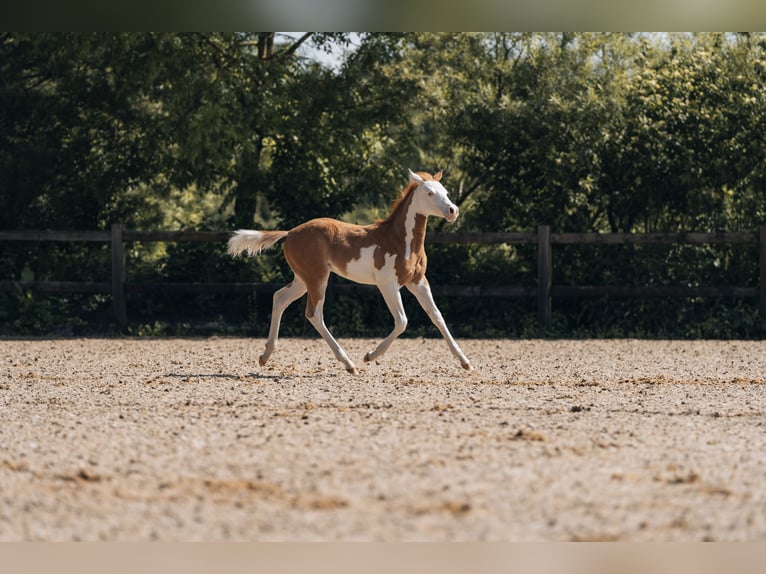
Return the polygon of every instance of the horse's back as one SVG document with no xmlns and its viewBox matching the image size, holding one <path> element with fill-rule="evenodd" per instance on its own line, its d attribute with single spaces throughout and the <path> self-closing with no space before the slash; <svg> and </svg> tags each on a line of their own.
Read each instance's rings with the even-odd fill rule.
<svg viewBox="0 0 766 574">
<path fill-rule="evenodd" d="M 286 258 L 292 269 L 301 276 L 326 276 L 330 271 L 339 272 L 345 271 L 348 262 L 359 257 L 359 250 L 368 232 L 367 228 L 329 218 L 316 218 L 301 224 L 290 230 L 285 241 L 283 249 Z"/>
<path fill-rule="evenodd" d="M 361 226 L 344 222 L 330 218 L 316 218 L 303 223 L 290 230 L 286 243 L 303 246 L 307 243 L 327 242 L 328 249 L 355 243 L 365 237 L 369 232 L 369 227 Z"/>
</svg>

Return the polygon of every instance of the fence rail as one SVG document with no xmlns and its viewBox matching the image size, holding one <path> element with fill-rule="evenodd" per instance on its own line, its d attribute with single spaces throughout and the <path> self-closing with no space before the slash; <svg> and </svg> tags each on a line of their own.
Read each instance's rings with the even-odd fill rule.
<svg viewBox="0 0 766 574">
<path fill-rule="evenodd" d="M 497 286 L 455 285 L 433 286 L 436 294 L 473 297 L 537 297 L 538 322 L 543 326 L 551 323 L 552 298 L 609 297 L 726 297 L 757 298 L 761 316 L 766 318 L 766 224 L 762 224 L 757 232 L 730 232 L 702 233 L 694 232 L 633 234 L 629 233 L 552 233 L 549 225 L 541 225 L 536 232 L 488 232 L 428 233 L 426 244 L 537 244 L 537 282 L 535 286 L 515 285 Z M 759 246 L 759 286 L 575 286 L 553 285 L 553 245 L 604 245 L 705 244 L 752 244 Z M 244 282 L 223 283 L 128 282 L 124 247 L 126 242 L 224 242 L 231 236 L 228 231 L 129 231 L 117 222 L 109 231 L 0 231 L 0 242 L 99 242 L 111 244 L 111 280 L 107 282 L 69 281 L 22 282 L 0 279 L 0 291 L 11 291 L 19 287 L 46 293 L 111 293 L 115 322 L 121 330 L 127 328 L 126 294 L 164 291 L 206 293 L 271 293 L 282 285 Z M 332 286 L 336 293 L 374 290 L 374 287 L 343 283 Z"/>
</svg>

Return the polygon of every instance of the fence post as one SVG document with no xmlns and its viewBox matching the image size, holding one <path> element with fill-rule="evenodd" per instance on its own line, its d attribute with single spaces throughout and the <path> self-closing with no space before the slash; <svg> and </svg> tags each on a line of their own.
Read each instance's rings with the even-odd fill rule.
<svg viewBox="0 0 766 574">
<path fill-rule="evenodd" d="M 766 320 L 766 223 L 762 223 L 759 230 L 759 306 L 761 321 Z"/>
<path fill-rule="evenodd" d="M 123 331 L 127 326 L 127 317 L 124 285 L 126 278 L 124 245 L 123 240 L 123 224 L 116 223 L 111 225 L 111 255 L 112 277 L 112 289 L 113 311 L 118 330 Z"/>
<path fill-rule="evenodd" d="M 551 231 L 550 225 L 540 225 L 538 228 L 538 322 L 541 327 L 549 327 L 551 320 L 551 302 L 552 268 Z"/>
</svg>

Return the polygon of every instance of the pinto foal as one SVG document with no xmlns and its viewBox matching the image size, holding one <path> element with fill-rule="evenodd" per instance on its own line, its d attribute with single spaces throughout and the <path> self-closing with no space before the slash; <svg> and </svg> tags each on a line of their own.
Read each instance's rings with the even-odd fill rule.
<svg viewBox="0 0 766 574">
<path fill-rule="evenodd" d="M 228 241 L 228 253 L 235 256 L 245 252 L 249 255 L 256 255 L 284 238 L 283 253 L 295 276 L 292 282 L 274 294 L 270 330 L 265 349 L 259 360 L 261 367 L 266 363 L 277 345 L 279 328 L 283 313 L 290 304 L 308 292 L 306 316 L 350 373 L 358 373 L 357 368 L 326 327 L 323 317 L 323 307 L 328 279 L 331 272 L 358 283 L 377 285 L 394 319 L 394 330 L 373 350 L 364 356 L 366 363 L 384 354 L 393 341 L 406 329 L 407 321 L 399 289 L 404 286 L 413 294 L 440 332 L 464 369 L 471 370 L 471 364 L 455 341 L 433 299 L 429 284 L 425 276 L 427 261 L 424 244 L 428 216 L 442 217 L 452 223 L 458 218 L 458 208 L 448 199 L 447 191 L 440 183 L 442 171 L 433 176 L 424 172 L 416 173 L 409 170 L 410 182 L 400 199 L 396 201 L 388 218 L 366 226 L 360 226 L 326 218 L 313 219 L 287 231 L 238 230 Z"/>
</svg>

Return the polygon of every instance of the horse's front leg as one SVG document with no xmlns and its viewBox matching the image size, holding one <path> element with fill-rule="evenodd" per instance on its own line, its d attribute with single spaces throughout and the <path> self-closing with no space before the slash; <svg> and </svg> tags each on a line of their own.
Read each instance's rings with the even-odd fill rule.
<svg viewBox="0 0 766 574">
<path fill-rule="evenodd" d="M 394 327 L 390 334 L 372 351 L 367 353 L 364 358 L 365 363 L 371 361 L 385 353 L 395 339 L 404 332 L 407 326 L 407 319 L 401 298 L 400 287 L 396 281 L 378 285 L 380 291 L 394 320 Z"/>
<path fill-rule="evenodd" d="M 452 336 L 441 313 L 435 304 L 428 281 L 423 277 L 419 283 L 412 283 L 405 285 L 408 289 L 416 298 L 434 324 L 439 330 L 446 341 L 453 355 L 458 358 L 463 368 L 467 370 L 471 370 L 472 366 Z"/>
</svg>

